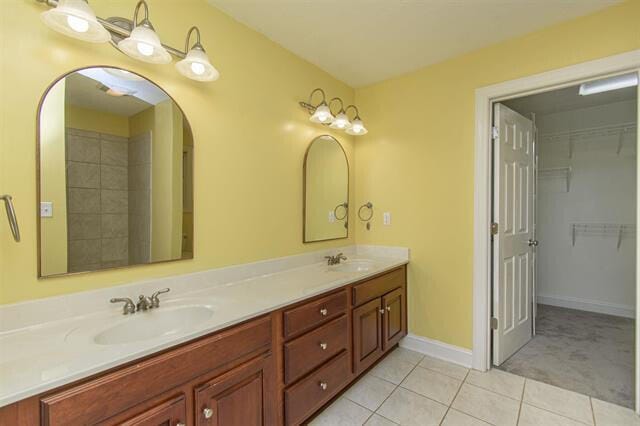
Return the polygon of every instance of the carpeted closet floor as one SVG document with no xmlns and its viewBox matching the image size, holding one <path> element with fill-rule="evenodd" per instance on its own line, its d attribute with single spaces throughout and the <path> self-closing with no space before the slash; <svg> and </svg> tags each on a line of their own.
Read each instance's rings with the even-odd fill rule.
<svg viewBox="0 0 640 426">
<path fill-rule="evenodd" d="M 538 314 L 536 322 L 536 335 L 533 339 L 499 367 L 499 369 L 631 408 L 634 403 L 633 379 L 634 375 L 634 323 L 632 319 L 544 305 L 538 305 Z"/>
</svg>

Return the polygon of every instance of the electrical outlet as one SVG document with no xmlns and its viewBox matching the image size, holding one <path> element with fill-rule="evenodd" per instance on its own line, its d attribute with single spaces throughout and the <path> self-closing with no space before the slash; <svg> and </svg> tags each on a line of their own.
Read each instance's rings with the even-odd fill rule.
<svg viewBox="0 0 640 426">
<path fill-rule="evenodd" d="M 336 217 L 334 211 L 330 211 L 328 214 L 328 222 L 331 223 L 335 223 L 336 219 Z"/>
<path fill-rule="evenodd" d="M 52 202 L 41 202 L 40 209 L 40 216 L 43 217 L 52 217 L 53 215 L 53 211 Z"/>
<path fill-rule="evenodd" d="M 391 213 L 389 212 L 384 212 L 383 215 L 383 224 L 386 225 L 390 225 L 391 223 Z"/>
</svg>

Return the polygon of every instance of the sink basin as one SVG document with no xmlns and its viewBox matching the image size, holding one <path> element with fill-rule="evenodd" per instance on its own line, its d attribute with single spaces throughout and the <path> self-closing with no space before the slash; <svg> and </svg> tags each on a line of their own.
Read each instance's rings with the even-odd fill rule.
<svg viewBox="0 0 640 426">
<path fill-rule="evenodd" d="M 94 336 L 94 342 L 100 345 L 111 345 L 131 343 L 174 334 L 195 326 L 210 319 L 214 311 L 206 306 L 181 306 L 177 307 L 162 307 L 144 312 L 139 312 Z"/>
<path fill-rule="evenodd" d="M 374 262 L 372 260 L 364 259 L 354 259 L 345 261 L 337 265 L 333 265 L 329 267 L 330 270 L 340 272 L 367 272 L 371 270 L 373 266 Z"/>
</svg>

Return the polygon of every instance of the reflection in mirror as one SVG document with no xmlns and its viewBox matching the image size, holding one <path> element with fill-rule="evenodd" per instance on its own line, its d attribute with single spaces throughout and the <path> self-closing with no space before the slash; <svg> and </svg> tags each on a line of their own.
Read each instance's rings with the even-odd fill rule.
<svg viewBox="0 0 640 426">
<path fill-rule="evenodd" d="M 38 116 L 38 154 L 40 219 L 39 226 L 39 273 L 40 277 L 189 258 L 193 257 L 193 216 L 192 183 L 193 139 L 190 127 L 182 111 L 166 92 L 145 78 L 131 72 L 114 68 L 96 67 L 78 70 L 62 77 L 51 86 L 42 99 Z"/>
<path fill-rule="evenodd" d="M 348 234 L 348 198 L 349 174 L 347 157 L 340 143 L 334 138 L 330 136 L 320 136 L 312 141 L 306 153 L 304 165 L 304 242 L 326 241 L 334 239 L 347 238 Z"/>
</svg>

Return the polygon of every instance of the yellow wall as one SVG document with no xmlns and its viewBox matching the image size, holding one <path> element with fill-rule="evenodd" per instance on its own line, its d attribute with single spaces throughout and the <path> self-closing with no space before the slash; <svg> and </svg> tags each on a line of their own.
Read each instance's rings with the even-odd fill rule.
<svg viewBox="0 0 640 426">
<path fill-rule="evenodd" d="M 66 273 L 68 269 L 67 260 L 67 209 L 66 192 L 65 121 L 65 83 L 63 79 L 53 86 L 42 106 L 42 112 L 40 118 L 40 152 L 41 166 L 40 170 L 42 175 L 41 184 L 41 201 L 53 202 L 53 213 L 52 217 L 41 218 L 41 248 L 42 258 L 41 271 L 42 275 Z"/>
<path fill-rule="evenodd" d="M 128 117 L 109 113 L 70 105 L 66 105 L 66 126 L 72 128 L 91 131 L 125 137 L 129 137 L 129 121 Z"/>
<path fill-rule="evenodd" d="M 308 150 L 306 158 L 306 177 L 305 188 L 306 194 L 305 219 L 306 223 L 305 232 L 306 241 L 314 241 L 345 237 L 347 232 L 344 226 L 345 221 L 336 219 L 333 223 L 329 222 L 329 212 L 333 211 L 336 206 L 347 201 L 348 193 L 348 167 L 347 160 L 343 151 L 338 143 L 332 139 L 323 137 L 315 140 Z M 345 213 L 342 207 L 337 210 L 337 214 L 340 218 Z"/>
<path fill-rule="evenodd" d="M 203 0 L 183 0 L 177 8 L 175 0 L 149 0 L 151 20 L 165 43 L 181 48 L 189 26 L 198 25 L 202 31 L 202 42 L 222 77 L 215 83 L 199 83 L 182 77 L 172 65 L 155 66 L 130 59 L 109 45 L 94 45 L 69 38 L 54 32 L 42 24 L 38 15 L 47 7 L 32 0 L 3 0 L 0 9 L 0 189 L 13 196 L 23 237 L 20 243 L 13 242 L 6 222 L 0 222 L 0 304 L 119 284 L 147 278 L 171 275 L 311 251 L 353 243 L 354 239 L 307 245 L 302 243 L 302 165 L 305 150 L 310 141 L 328 130 L 308 121 L 308 115 L 296 102 L 306 99 L 313 88 L 322 87 L 332 96 L 341 96 L 347 104 L 353 103 L 354 91 L 322 71 L 210 6 Z M 47 86 L 61 75 L 73 69 L 97 64 L 122 67 L 145 75 L 169 93 L 185 112 L 192 127 L 194 139 L 194 248 L 196 259 L 42 280 L 37 280 L 35 193 L 35 120 L 37 105 Z M 91 4 L 98 16 L 127 16 L 133 11 L 134 2 L 92 0 Z M 345 147 L 353 168 L 353 140 L 342 132 L 334 134 Z"/>
<path fill-rule="evenodd" d="M 410 247 L 412 260 L 409 269 L 409 326 L 412 333 L 468 348 L 472 347 L 472 284 L 474 136 L 474 90 L 479 87 L 640 48 L 640 1 L 633 0 L 597 13 L 461 56 L 416 72 L 356 91 L 356 102 L 369 128 L 369 134 L 358 139 L 356 146 L 356 183 L 357 205 L 372 200 L 376 213 L 370 232 L 358 222 L 356 240 L 360 243 L 390 244 Z M 382 214 L 386 211 L 392 212 L 392 226 L 382 226 Z"/>
</svg>

